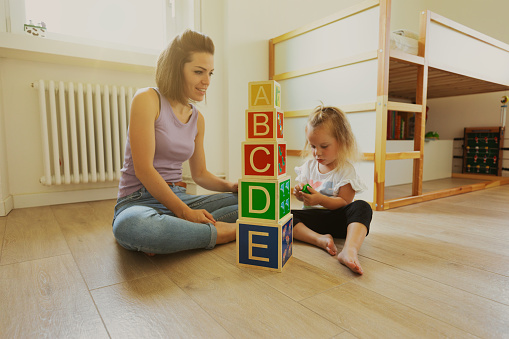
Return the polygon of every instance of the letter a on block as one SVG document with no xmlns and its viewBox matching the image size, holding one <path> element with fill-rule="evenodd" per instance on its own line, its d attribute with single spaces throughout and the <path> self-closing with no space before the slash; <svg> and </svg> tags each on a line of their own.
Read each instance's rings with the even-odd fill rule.
<svg viewBox="0 0 509 339">
<path fill-rule="evenodd" d="M 280 84 L 273 80 L 267 81 L 260 81 L 250 82 L 248 85 L 249 105 L 249 109 L 259 109 L 263 108 L 268 109 L 281 109 L 281 89 Z"/>
<path fill-rule="evenodd" d="M 271 103 L 271 101 L 269 97 L 268 97 L 263 85 L 259 85 L 261 86 L 258 86 L 258 90 L 254 103 L 255 106 L 260 105 L 270 105 Z M 270 84 L 269 87 L 270 89 Z"/>
<path fill-rule="evenodd" d="M 270 205 L 270 197 L 269 193 L 267 189 L 261 186 L 249 186 L 249 213 L 255 213 L 262 214 L 266 212 L 269 209 Z M 260 190 L 265 193 L 266 199 L 266 204 L 264 208 L 260 210 L 255 210 L 253 207 L 253 201 L 254 203 L 253 194 L 253 190 L 256 190 Z"/>
</svg>

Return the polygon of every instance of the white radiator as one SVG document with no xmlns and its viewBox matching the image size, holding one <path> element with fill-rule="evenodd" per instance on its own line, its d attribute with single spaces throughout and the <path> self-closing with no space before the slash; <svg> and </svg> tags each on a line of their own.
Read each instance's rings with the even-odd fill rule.
<svg viewBox="0 0 509 339">
<path fill-rule="evenodd" d="M 103 182 L 118 180 L 123 162 L 124 150 L 126 140 L 131 100 L 136 89 L 131 87 L 83 84 L 70 82 L 59 82 L 39 80 L 33 87 L 38 87 L 41 128 L 44 174 L 40 180 L 43 185 L 73 184 Z"/>
</svg>

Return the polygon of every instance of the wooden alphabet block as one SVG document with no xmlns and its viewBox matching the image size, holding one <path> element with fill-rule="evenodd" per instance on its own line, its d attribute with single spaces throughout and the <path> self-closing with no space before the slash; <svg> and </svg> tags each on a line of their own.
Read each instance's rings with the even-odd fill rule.
<svg viewBox="0 0 509 339">
<path fill-rule="evenodd" d="M 280 223 L 262 222 L 247 222 L 242 219 L 237 220 L 237 263 L 241 266 L 253 266 L 260 268 L 281 272 L 286 263 L 292 255 L 293 233 L 293 218 L 292 214 L 288 214 Z"/>
<path fill-rule="evenodd" d="M 246 110 L 246 140 L 275 140 L 283 138 L 283 127 L 284 113 L 280 112 L 276 109 L 268 109 L 266 110 Z"/>
<path fill-rule="evenodd" d="M 242 142 L 242 172 L 243 178 L 269 178 L 276 179 L 286 174 L 286 165 L 287 161 L 286 144 L 285 142 Z"/>
<path fill-rule="evenodd" d="M 249 109 L 271 109 L 276 108 L 281 109 L 281 89 L 280 84 L 273 80 L 268 81 L 249 82 L 249 87 Z"/>
<path fill-rule="evenodd" d="M 277 223 L 288 214 L 290 213 L 290 177 L 286 176 L 284 178 L 273 180 L 252 179 L 248 180 L 243 179 L 239 180 L 239 218 L 254 221 L 268 221 Z"/>
</svg>

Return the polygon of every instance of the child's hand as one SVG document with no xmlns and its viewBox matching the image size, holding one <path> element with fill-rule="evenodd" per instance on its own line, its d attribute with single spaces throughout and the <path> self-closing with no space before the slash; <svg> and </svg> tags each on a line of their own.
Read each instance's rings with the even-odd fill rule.
<svg viewBox="0 0 509 339">
<path fill-rule="evenodd" d="M 303 201 L 303 194 L 302 189 L 304 185 L 305 184 L 298 183 L 294 188 L 292 193 L 299 201 Z"/>
<path fill-rule="evenodd" d="M 312 206 L 319 205 L 321 202 L 323 195 L 316 191 L 313 187 L 309 186 L 307 188 L 310 193 L 309 194 L 307 193 L 301 192 L 304 204 L 307 206 Z"/>
</svg>

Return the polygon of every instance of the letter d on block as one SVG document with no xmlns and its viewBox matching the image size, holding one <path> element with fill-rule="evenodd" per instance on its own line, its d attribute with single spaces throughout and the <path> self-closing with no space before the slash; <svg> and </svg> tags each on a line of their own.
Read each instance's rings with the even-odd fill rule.
<svg viewBox="0 0 509 339">
<path fill-rule="evenodd" d="M 257 213 L 262 214 L 266 212 L 269 209 L 270 205 L 270 197 L 269 193 L 267 189 L 261 186 L 250 186 L 249 189 L 249 213 Z M 266 203 L 265 207 L 261 210 L 257 210 L 253 209 L 253 190 L 255 190 L 256 189 L 260 190 L 265 193 L 266 199 Z"/>
</svg>

